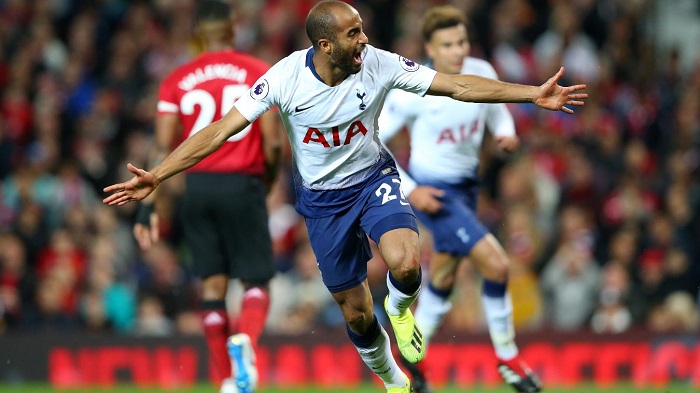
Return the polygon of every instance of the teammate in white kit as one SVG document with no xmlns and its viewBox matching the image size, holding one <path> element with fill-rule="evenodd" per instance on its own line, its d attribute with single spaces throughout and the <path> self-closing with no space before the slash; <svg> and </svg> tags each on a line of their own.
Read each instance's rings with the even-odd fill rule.
<svg viewBox="0 0 700 393">
<path fill-rule="evenodd" d="M 348 4 L 338 1 L 321 1 L 312 8 L 306 19 L 306 32 L 312 43 L 312 48 L 295 52 L 275 64 L 234 106 L 221 120 L 211 124 L 181 144 L 163 161 L 150 171 L 127 165 L 135 177 L 128 181 L 107 187 L 103 191 L 113 193 L 103 200 L 108 205 L 121 205 L 144 198 L 163 181 L 200 161 L 270 108 L 277 106 L 286 128 L 293 153 L 298 211 L 305 216 L 310 238 L 324 282 L 339 305 L 347 323 L 347 330 L 362 359 L 384 383 L 389 393 L 411 392 L 410 381 L 400 369 L 392 355 L 388 336 L 374 316 L 371 296 L 366 279 L 367 263 L 371 256 L 367 235 L 375 241 L 388 268 L 387 283 L 389 291 L 385 304 L 402 355 L 415 364 L 425 356 L 425 343 L 409 309 L 419 292 L 421 280 L 417 222 L 412 210 L 400 191 L 400 181 L 392 158 L 382 147 L 377 134 L 377 120 L 387 92 L 397 88 L 420 94 L 446 95 L 461 101 L 534 103 L 546 109 L 573 112 L 564 105 L 580 106 L 587 94 L 578 92 L 586 85 L 563 87 L 557 85 L 563 69 L 540 87 L 509 84 L 477 76 L 441 74 L 398 55 L 369 46 L 359 13 Z"/>
<path fill-rule="evenodd" d="M 435 251 L 430 262 L 430 275 L 428 288 L 421 291 L 415 317 L 428 343 L 451 307 L 449 298 L 454 286 L 457 268 L 463 257 L 468 256 L 483 275 L 482 301 L 489 330 L 498 360 L 498 369 L 504 380 L 520 392 L 537 392 L 541 389 L 539 380 L 518 356 L 518 349 L 514 342 L 514 332 L 510 297 L 506 289 L 509 267 L 507 255 L 497 240 L 476 218 L 479 154 L 486 126 L 492 133 L 500 149 L 507 152 L 515 151 L 519 145 L 512 116 L 504 104 L 463 103 L 444 97 L 424 97 L 398 90 L 389 93 L 379 120 L 380 137 L 385 143 L 404 127 L 409 129 L 411 149 L 407 173 L 401 170 L 402 189 L 415 210 L 419 219 L 433 234 Z M 469 50 L 465 17 L 462 12 L 452 6 L 437 6 L 428 10 L 423 18 L 422 29 L 426 52 L 434 69 L 445 74 L 472 74 L 497 79 L 496 72 L 487 61 L 468 56 Z M 414 380 L 414 388 L 417 393 L 426 393 L 430 391 L 421 369 L 404 361 Z"/>
</svg>

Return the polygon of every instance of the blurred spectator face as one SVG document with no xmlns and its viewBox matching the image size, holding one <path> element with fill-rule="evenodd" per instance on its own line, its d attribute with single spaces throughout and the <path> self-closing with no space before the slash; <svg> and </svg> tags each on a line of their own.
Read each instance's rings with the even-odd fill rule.
<svg viewBox="0 0 700 393">
<path fill-rule="evenodd" d="M 637 244 L 638 240 L 636 231 L 629 229 L 621 229 L 612 236 L 609 248 L 609 258 L 618 262 L 629 268 L 632 263 L 637 252 Z"/>
<path fill-rule="evenodd" d="M 98 290 L 92 290 L 83 295 L 81 312 L 84 322 L 89 329 L 101 329 L 105 327 L 107 323 L 105 306 L 102 297 L 102 293 Z"/>
<path fill-rule="evenodd" d="M 592 185 L 593 181 L 593 168 L 589 159 L 583 150 L 578 148 L 569 149 L 568 159 L 569 159 L 568 167 L 569 165 L 568 179 L 570 182 L 572 187 L 586 187 Z"/>
<path fill-rule="evenodd" d="M 617 261 L 610 261 L 605 267 L 603 271 L 601 300 L 604 304 L 611 303 L 618 303 L 623 296 L 628 292 L 630 285 L 629 275 L 625 267 Z"/>
<path fill-rule="evenodd" d="M 638 175 L 649 175 L 653 168 L 652 158 L 650 155 L 648 149 L 644 143 L 644 142 L 639 139 L 635 139 L 627 143 L 625 150 L 625 164 L 627 169 Z"/>
<path fill-rule="evenodd" d="M 18 237 L 12 235 L 0 237 L 0 277 L 3 276 L 10 275 L 17 278 L 23 274 L 26 264 L 26 251 L 24 245 Z M 0 285 L 2 285 L 2 281 L 0 281 Z"/>
<path fill-rule="evenodd" d="M 41 227 L 43 219 L 43 212 L 40 206 L 36 203 L 31 202 L 24 205 L 17 218 L 16 224 L 18 232 L 26 236 L 30 237 L 38 233 Z"/>
<path fill-rule="evenodd" d="M 570 205 L 563 209 L 560 216 L 560 234 L 563 241 L 572 243 L 578 251 L 593 248 L 593 237 L 591 231 L 591 226 L 588 211 L 581 207 Z"/>
<path fill-rule="evenodd" d="M 555 7 L 551 15 L 550 24 L 554 29 L 556 31 L 564 37 L 569 38 L 578 32 L 579 27 L 578 22 L 579 19 L 573 6 L 565 2 L 561 2 Z"/>
<path fill-rule="evenodd" d="M 671 245 L 675 231 L 675 228 L 668 215 L 660 213 L 653 215 L 648 227 L 650 239 L 655 246 L 664 247 L 668 247 Z"/>
<path fill-rule="evenodd" d="M 164 307 L 161 301 L 157 297 L 149 296 L 141 300 L 138 309 L 138 315 L 136 331 L 137 335 L 152 336 L 166 336 L 172 333 L 173 328 L 172 323 L 165 315 L 164 311 Z"/>
<path fill-rule="evenodd" d="M 693 218 L 693 211 L 690 204 L 688 192 L 685 186 L 675 182 L 666 192 L 666 207 L 669 214 L 675 224 L 682 226 L 688 224 Z"/>
<path fill-rule="evenodd" d="M 640 277 L 643 285 L 648 288 L 655 288 L 663 281 L 665 274 L 664 275 L 663 263 L 664 253 L 658 249 L 646 249 L 640 256 Z"/>
<path fill-rule="evenodd" d="M 19 292 L 14 288 L 7 286 L 0 286 L 0 323 L 3 319 L 3 314 L 19 314 L 22 307 L 20 296 Z"/>
<path fill-rule="evenodd" d="M 20 312 L 22 307 L 19 290 L 19 282 L 25 274 L 26 264 L 26 253 L 24 245 L 18 237 L 11 235 L 6 236 L 0 236 L 0 309 L 4 309 L 5 313 L 12 313 L 16 314 Z M 0 310 L 0 320 L 1 322 L 3 312 Z"/>
<path fill-rule="evenodd" d="M 113 231 L 118 224 L 115 209 L 111 209 L 107 206 L 102 205 L 98 207 L 94 217 L 95 223 L 96 228 L 98 233 L 108 234 Z"/>
<path fill-rule="evenodd" d="M 630 313 L 625 304 L 625 302 L 630 284 L 626 269 L 623 265 L 616 261 L 609 261 L 604 268 L 602 278 L 602 286 L 599 297 L 599 305 L 591 320 L 591 325 L 594 331 L 600 333 L 608 332 L 619 333 L 627 330 L 632 322 L 632 318 Z"/>
<path fill-rule="evenodd" d="M 522 205 L 517 205 L 516 207 L 509 210 L 505 217 L 505 249 L 514 261 L 518 264 L 526 266 L 531 266 L 535 261 L 539 253 L 539 237 L 533 221 L 532 215 L 526 207 Z"/>
<path fill-rule="evenodd" d="M 667 297 L 663 304 L 656 307 L 649 313 L 648 325 L 651 330 L 657 332 L 686 332 L 696 330 L 700 324 L 700 319 L 696 306 L 692 297 L 688 294 L 684 292 L 674 292 Z"/>
<path fill-rule="evenodd" d="M 668 252 L 664 262 L 664 268 L 666 273 L 670 276 L 674 277 L 678 277 L 683 275 L 688 272 L 689 264 L 689 259 L 687 254 L 682 251 L 678 249 L 672 249 Z"/>
<path fill-rule="evenodd" d="M 109 260 L 98 260 L 93 262 L 91 268 L 89 280 L 92 287 L 98 290 L 103 291 L 109 288 L 114 282 L 114 270 L 112 266 L 109 262 Z"/>
<path fill-rule="evenodd" d="M 78 60 L 82 62 L 90 60 L 93 56 L 97 24 L 96 16 L 89 10 L 77 15 L 70 27 L 68 42 L 70 47 L 70 51 Z"/>
<path fill-rule="evenodd" d="M 590 263 L 592 263 L 591 255 L 592 253 L 590 248 L 587 244 L 579 243 L 572 243 L 567 245 L 563 249 L 564 256 L 562 259 L 566 274 L 572 277 L 577 276 L 583 272 Z"/>
<path fill-rule="evenodd" d="M 157 242 L 145 253 L 145 260 L 153 272 L 154 284 L 158 286 L 180 285 L 182 277 L 181 278 L 182 271 L 179 265 L 177 256 L 172 248 L 162 242 Z"/>
<path fill-rule="evenodd" d="M 512 201 L 524 201 L 534 207 L 536 203 L 535 198 L 532 181 L 532 167 L 530 159 L 522 159 L 517 162 L 504 167 L 499 178 L 499 185 L 500 197 L 505 205 Z"/>
<path fill-rule="evenodd" d="M 69 290 L 60 280 L 46 279 L 41 281 L 37 289 L 37 304 L 41 310 L 42 314 L 51 315 L 59 314 L 63 309 Z"/>
<path fill-rule="evenodd" d="M 74 205 L 65 213 L 65 222 L 69 232 L 76 238 L 81 238 L 91 230 L 92 219 L 91 214 L 83 205 Z"/>
<path fill-rule="evenodd" d="M 670 154 L 666 160 L 667 172 L 672 180 L 685 185 L 690 179 L 694 171 L 698 166 L 697 158 L 693 152 L 682 150 L 679 149 Z"/>
</svg>

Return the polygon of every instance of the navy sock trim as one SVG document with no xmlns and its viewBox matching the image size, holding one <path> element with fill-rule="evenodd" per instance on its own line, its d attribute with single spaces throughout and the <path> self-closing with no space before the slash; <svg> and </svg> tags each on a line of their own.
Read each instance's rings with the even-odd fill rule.
<svg viewBox="0 0 700 393">
<path fill-rule="evenodd" d="M 496 297 L 496 298 L 505 296 L 506 288 L 506 283 L 499 283 L 492 281 L 484 279 L 483 282 L 483 288 L 482 290 L 483 294 L 489 297 Z"/>
<path fill-rule="evenodd" d="M 356 347 L 365 348 L 369 348 L 377 339 L 381 333 L 381 330 L 376 317 L 373 313 L 373 322 L 366 332 L 364 334 L 360 334 L 356 333 L 350 329 L 346 322 L 346 327 L 347 333 L 350 339 Z"/>
<path fill-rule="evenodd" d="M 437 288 L 431 283 L 428 284 L 428 289 L 433 293 L 439 297 L 443 299 L 447 299 L 450 295 L 452 293 L 453 287 L 452 287 L 445 289 L 441 289 Z"/>
<path fill-rule="evenodd" d="M 419 288 L 421 284 L 422 280 L 422 270 L 419 266 L 419 270 L 417 278 L 415 282 L 408 284 L 404 284 L 398 281 L 393 275 L 390 270 L 388 274 L 389 279 L 393 286 L 401 292 L 407 295 L 413 295 Z"/>
<path fill-rule="evenodd" d="M 208 310 L 225 309 L 226 305 L 225 300 L 203 300 L 200 307 L 203 310 Z"/>
</svg>

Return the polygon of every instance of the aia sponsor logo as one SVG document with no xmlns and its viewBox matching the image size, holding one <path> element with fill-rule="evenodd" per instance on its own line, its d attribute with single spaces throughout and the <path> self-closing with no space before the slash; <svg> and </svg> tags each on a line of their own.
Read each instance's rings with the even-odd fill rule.
<svg viewBox="0 0 700 393">
<path fill-rule="evenodd" d="M 325 134 L 320 130 L 316 128 L 308 128 L 305 136 L 303 140 L 305 144 L 317 143 L 322 145 L 326 148 L 337 147 L 349 145 L 354 137 L 358 135 L 366 135 L 368 130 L 360 120 L 353 122 L 345 132 L 341 133 L 339 127 L 335 126 L 330 129 L 330 135 Z"/>
</svg>

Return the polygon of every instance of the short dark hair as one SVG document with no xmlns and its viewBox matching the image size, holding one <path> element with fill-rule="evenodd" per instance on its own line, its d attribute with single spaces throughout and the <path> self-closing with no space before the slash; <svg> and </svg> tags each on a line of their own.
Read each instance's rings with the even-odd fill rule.
<svg viewBox="0 0 700 393">
<path fill-rule="evenodd" d="M 219 21 L 230 20 L 231 12 L 231 7 L 225 2 L 218 0 L 204 0 L 199 2 L 195 19 L 197 24 L 207 21 Z"/>
<path fill-rule="evenodd" d="M 443 6 L 436 6 L 429 9 L 424 16 L 422 20 L 422 33 L 424 41 L 427 42 L 431 40 L 433 33 L 437 30 L 457 26 L 461 24 L 465 26 L 467 25 L 466 17 L 463 12 L 452 6 L 447 5 Z"/>
<path fill-rule="evenodd" d="M 336 1 L 322 1 L 312 8 L 307 17 L 305 24 L 306 33 L 314 48 L 318 48 L 318 41 L 321 39 L 327 39 L 336 43 L 337 25 L 336 18 L 332 11 L 333 6 L 335 6 Z"/>
</svg>

